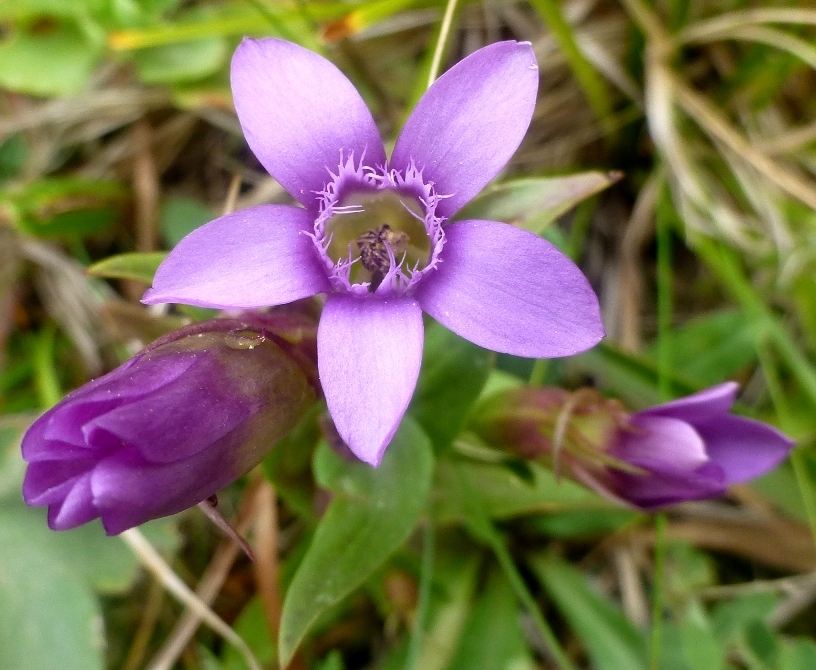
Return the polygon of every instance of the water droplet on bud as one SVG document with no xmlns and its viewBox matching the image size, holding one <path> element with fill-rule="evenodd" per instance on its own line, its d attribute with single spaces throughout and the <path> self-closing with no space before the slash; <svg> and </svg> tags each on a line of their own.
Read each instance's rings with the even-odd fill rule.
<svg viewBox="0 0 816 670">
<path fill-rule="evenodd" d="M 233 330 L 225 335 L 225 343 L 228 347 L 239 350 L 251 350 L 265 341 L 266 337 L 260 332 L 248 330 Z"/>
</svg>

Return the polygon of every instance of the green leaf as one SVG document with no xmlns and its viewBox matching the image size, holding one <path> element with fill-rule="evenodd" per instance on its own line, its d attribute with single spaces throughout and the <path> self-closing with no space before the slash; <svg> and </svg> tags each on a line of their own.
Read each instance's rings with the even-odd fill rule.
<svg viewBox="0 0 816 670">
<path fill-rule="evenodd" d="M 491 353 L 465 340 L 437 323 L 432 323 L 426 330 L 421 376 L 409 411 L 419 422 L 438 449 L 447 448 L 459 433 L 471 407 L 480 394 L 488 376 Z"/>
<path fill-rule="evenodd" d="M 745 594 L 731 600 L 719 603 L 714 608 L 711 615 L 713 630 L 720 641 L 724 644 L 730 643 L 742 633 L 752 622 L 765 620 L 775 608 L 780 599 L 777 594 L 767 592 L 761 593 Z"/>
<path fill-rule="evenodd" d="M 79 93 L 85 85 L 102 54 L 100 46 L 88 40 L 85 33 L 72 22 L 47 18 L 35 21 L 26 27 L 17 26 L 0 45 L 0 85 L 16 92 L 45 96 L 69 95 Z"/>
<path fill-rule="evenodd" d="M 100 670 L 104 667 L 102 651 L 102 618 L 96 600 L 82 576 L 69 568 L 40 545 L 38 533 L 33 533 L 32 516 L 0 508 L 0 635 L 0 656 L 2 667 L 17 670 Z"/>
<path fill-rule="evenodd" d="M 167 252 L 150 252 L 146 253 L 132 252 L 112 256 L 89 267 L 86 271 L 88 275 L 111 279 L 131 279 L 141 281 L 147 284 L 151 284 L 155 273 L 158 267 L 167 256 Z"/>
<path fill-rule="evenodd" d="M 590 587 L 582 573 L 562 560 L 550 555 L 539 554 L 531 558 L 530 565 L 537 577 L 540 578 L 552 600 L 583 644 L 595 669 L 600 670 L 638 670 L 646 668 L 647 649 L 645 637 L 626 617 L 618 608 Z"/>
<path fill-rule="evenodd" d="M 750 323 L 742 311 L 724 310 L 710 313 L 694 319 L 672 332 L 672 363 L 675 368 L 683 371 L 684 376 L 706 386 L 713 385 L 736 376 L 754 363 L 756 359 L 755 341 L 750 328 Z M 656 344 L 648 348 L 647 352 L 655 361 L 657 357 Z"/>
<path fill-rule="evenodd" d="M 516 597 L 505 578 L 498 572 L 493 572 L 477 600 L 472 607 L 456 654 L 452 663 L 448 666 L 448 670 L 494 670 L 500 668 L 513 668 L 513 670 L 534 670 L 536 666 L 519 625 L 519 613 Z"/>
<path fill-rule="evenodd" d="M 614 508 L 610 509 L 586 510 L 571 510 L 534 516 L 525 521 L 524 527 L 549 536 L 561 538 L 598 536 L 617 532 L 627 525 L 633 522 L 641 513 L 633 510 Z"/>
<path fill-rule="evenodd" d="M 568 366 L 579 372 L 587 373 L 597 378 L 598 382 L 603 388 L 611 390 L 631 407 L 640 408 L 658 404 L 661 400 L 658 384 L 658 371 L 656 362 L 647 357 L 637 355 L 626 352 L 606 342 L 601 342 L 592 349 L 569 359 Z M 683 370 L 683 374 L 673 373 L 670 379 L 672 394 L 677 397 L 690 394 L 700 390 L 704 385 L 686 377 Z"/>
<path fill-rule="evenodd" d="M 461 220 L 474 218 L 501 221 L 514 224 L 537 233 L 541 232 L 555 220 L 583 200 L 605 189 L 620 179 L 621 173 L 592 171 L 567 176 L 526 178 L 503 182 L 488 189 L 464 208 L 455 218 Z"/>
<path fill-rule="evenodd" d="M 694 670 L 725 670 L 724 648 L 718 641 L 712 630 L 710 623 L 698 604 L 694 603 L 690 607 L 680 628 L 683 655 L 688 663 L 688 667 Z"/>
<path fill-rule="evenodd" d="M 181 83 L 199 80 L 216 73 L 226 61 L 227 53 L 227 44 L 225 39 L 218 37 L 209 38 L 175 44 L 145 48 L 134 52 L 133 57 L 140 78 L 144 83 L 154 85 Z"/>
<path fill-rule="evenodd" d="M 270 634 L 270 629 L 260 597 L 256 595 L 246 605 L 233 626 L 234 630 L 249 647 L 258 661 L 268 667 L 272 667 L 275 659 L 275 643 Z M 246 670 L 246 662 L 244 657 L 233 645 L 228 645 L 225 650 L 223 662 L 223 670 Z"/>
<path fill-rule="evenodd" d="M 509 469 L 499 464 L 471 462 L 458 458 L 440 458 L 437 463 L 434 484 L 435 515 L 440 523 L 464 523 L 469 517 L 470 504 L 467 490 L 479 491 L 486 514 L 495 519 L 504 519 L 535 513 L 579 509 L 604 509 L 611 505 L 593 492 L 569 480 L 563 479 L 558 482 L 552 472 L 534 463 L 529 464 L 534 481 L 529 482 L 519 477 Z"/>
<path fill-rule="evenodd" d="M 165 242 L 170 248 L 174 247 L 188 234 L 202 225 L 211 221 L 216 217 L 215 213 L 208 207 L 202 203 L 191 198 L 176 197 L 178 198 L 170 198 L 162 203 L 160 215 L 160 229 Z"/>
<path fill-rule="evenodd" d="M 120 182 L 110 181 L 56 177 L 40 179 L 26 186 L 9 190 L 4 195 L 5 205 L 9 210 L 12 223 L 24 233 L 46 238 L 68 238 L 88 235 L 104 231 L 116 223 L 127 196 L 127 190 Z"/>
<path fill-rule="evenodd" d="M 783 647 L 781 657 L 780 670 L 813 670 L 816 666 L 816 643 L 809 639 L 801 638 L 793 641 Z"/>
<path fill-rule="evenodd" d="M 331 489 L 335 496 L 318 525 L 311 544 L 286 594 L 282 615 L 279 644 L 281 665 L 285 666 L 302 640 L 321 615 L 363 583 L 410 535 L 426 507 L 433 469 L 433 456 L 429 440 L 413 420 L 406 418 L 391 443 L 380 466 L 375 469 L 360 462 L 345 460 L 323 443 L 315 454 L 315 474 L 320 484 Z"/>
</svg>

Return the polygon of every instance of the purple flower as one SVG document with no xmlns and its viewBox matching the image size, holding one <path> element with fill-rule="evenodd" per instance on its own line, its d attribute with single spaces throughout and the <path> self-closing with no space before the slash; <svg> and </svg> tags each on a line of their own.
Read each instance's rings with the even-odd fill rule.
<svg viewBox="0 0 816 670">
<path fill-rule="evenodd" d="M 422 310 L 478 346 L 526 357 L 563 357 L 594 346 L 604 335 L 595 294 L 577 267 L 551 244 L 530 232 L 493 221 L 471 220 L 450 223 L 450 219 L 503 169 L 526 133 L 536 101 L 538 70 L 530 44 L 511 42 L 493 44 L 464 59 L 434 83 L 409 118 L 388 161 L 373 118 L 355 88 L 335 66 L 318 55 L 284 40 L 243 40 L 232 60 L 232 86 L 236 109 L 247 140 L 260 162 L 302 206 L 262 205 L 219 218 L 184 238 L 159 269 L 144 303 L 176 302 L 218 308 L 259 308 L 327 292 L 318 332 L 319 374 L 328 407 L 340 435 L 360 459 L 377 466 L 410 401 L 418 378 L 423 344 Z"/>
<path fill-rule="evenodd" d="M 629 415 L 618 401 L 606 399 L 590 388 L 569 392 L 556 388 L 523 387 L 504 392 L 486 400 L 475 414 L 471 428 L 485 441 L 522 457 L 547 462 L 558 472 L 563 471 L 609 498 L 645 509 L 651 509 L 681 502 L 722 496 L 731 484 L 742 483 L 770 471 L 787 457 L 794 442 L 767 424 L 729 414 L 738 389 L 737 383 L 728 382 L 687 397 Z"/>
<path fill-rule="evenodd" d="M 273 318 L 219 319 L 189 326 L 162 338 L 118 368 L 71 393 L 33 424 L 22 440 L 23 457 L 29 463 L 23 485 L 23 497 L 30 506 L 48 506 L 48 524 L 54 530 L 69 529 L 99 517 L 108 534 L 116 534 L 151 519 L 176 513 L 203 501 L 256 465 L 276 442 L 287 433 L 314 402 L 314 339 L 308 336 L 309 324 L 293 316 L 279 315 Z M 257 325 L 269 322 L 273 331 Z"/>
<path fill-rule="evenodd" d="M 617 496 L 641 508 L 652 509 L 680 502 L 717 497 L 724 494 L 728 486 L 748 481 L 773 469 L 787 457 L 794 442 L 771 426 L 751 419 L 730 415 L 729 411 L 736 397 L 738 384 L 731 382 L 716 386 L 696 394 L 633 414 L 629 419 L 627 427 L 618 431 L 608 451 L 610 456 L 644 471 L 641 473 L 612 469 L 601 485 Z"/>
</svg>

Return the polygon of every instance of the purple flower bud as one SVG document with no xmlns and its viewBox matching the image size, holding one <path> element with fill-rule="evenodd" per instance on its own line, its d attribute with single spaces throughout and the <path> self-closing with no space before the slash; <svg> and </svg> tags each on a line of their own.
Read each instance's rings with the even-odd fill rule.
<svg viewBox="0 0 816 670">
<path fill-rule="evenodd" d="M 729 414 L 739 387 L 731 381 L 690 396 L 629 415 L 625 414 L 617 402 L 607 400 L 588 388 L 571 394 L 562 390 L 525 388 L 508 392 L 490 402 L 475 427 L 483 438 L 527 458 L 550 461 L 557 472 L 563 466 L 573 477 L 608 497 L 644 509 L 653 509 L 681 502 L 722 496 L 729 485 L 745 482 L 771 470 L 786 458 L 793 444 L 789 438 L 767 424 Z"/>
<path fill-rule="evenodd" d="M 316 400 L 315 322 L 293 314 L 255 314 L 194 324 L 163 337 L 118 368 L 72 392 L 32 424 L 22 441 L 23 457 L 29 464 L 23 485 L 23 496 L 29 506 L 49 506 L 48 523 L 53 530 L 69 529 L 99 517 L 108 534 L 116 534 L 151 519 L 177 513 L 204 500 L 255 466 Z"/>
</svg>

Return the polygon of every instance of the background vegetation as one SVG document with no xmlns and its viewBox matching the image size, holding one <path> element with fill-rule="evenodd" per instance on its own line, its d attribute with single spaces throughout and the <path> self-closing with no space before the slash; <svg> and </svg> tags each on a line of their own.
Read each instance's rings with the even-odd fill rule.
<svg viewBox="0 0 816 670">
<path fill-rule="evenodd" d="M 436 0 L 9 0 L 0 4 L 0 662 L 1 670 L 238 669 L 250 655 L 266 667 L 277 667 L 279 630 L 290 668 L 460 670 L 563 668 L 698 670 L 812 670 L 816 665 L 816 501 L 814 497 L 816 404 L 816 10 L 773 0 L 461 0 L 456 6 Z M 111 368 L 166 330 L 207 315 L 202 310 L 148 311 L 137 302 L 163 250 L 223 210 L 286 199 L 248 150 L 231 107 L 227 73 L 230 53 L 244 35 L 286 37 L 332 58 L 363 92 L 386 138 L 393 138 L 426 83 L 437 43 L 448 65 L 490 41 L 531 40 L 541 68 L 541 92 L 532 127 L 502 181 L 472 206 L 478 212 L 541 232 L 579 262 L 600 295 L 609 338 L 593 351 L 559 362 L 496 359 L 438 327 L 428 330 L 422 379 L 408 418 L 381 471 L 346 463 L 320 442 L 314 415 L 272 452 L 262 469 L 224 493 L 221 504 L 257 549 L 253 565 L 195 511 L 143 527 L 149 545 L 129 546 L 92 525 L 58 535 L 48 530 L 42 510 L 28 510 L 20 499 L 19 437 L 32 418 L 71 389 Z M 677 506 L 658 518 L 619 509 L 540 467 L 478 459 L 459 442 L 478 394 L 520 380 L 571 387 L 589 383 L 637 408 L 729 379 L 742 383 L 741 412 L 775 424 L 799 441 L 790 462 L 751 486 L 736 487 L 725 500 Z M 175 574 L 238 633 L 216 633 L 166 590 Z"/>
</svg>

